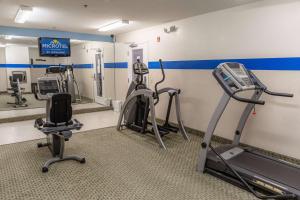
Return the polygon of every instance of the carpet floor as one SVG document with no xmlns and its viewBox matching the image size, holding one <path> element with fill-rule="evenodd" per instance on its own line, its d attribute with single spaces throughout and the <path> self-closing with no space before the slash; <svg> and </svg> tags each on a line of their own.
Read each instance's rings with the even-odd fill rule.
<svg viewBox="0 0 300 200">
<path fill-rule="evenodd" d="M 87 161 L 84 165 L 73 161 L 66 161 L 50 166 L 48 173 L 41 173 L 41 165 L 51 156 L 47 148 L 37 149 L 36 144 L 39 140 L 0 146 L 0 200 L 34 200 L 38 199 L 73 200 L 118 200 L 146 200 L 150 199 L 171 200 L 244 200 L 255 199 L 251 194 L 209 175 L 196 172 L 196 163 L 201 141 L 200 137 L 191 134 L 191 142 L 187 142 L 178 135 L 169 135 L 164 138 L 168 150 L 162 150 L 152 136 L 139 135 L 129 130 L 125 130 L 120 133 L 113 127 L 74 134 L 70 141 L 66 143 L 66 155 L 73 154 L 85 156 Z"/>
</svg>

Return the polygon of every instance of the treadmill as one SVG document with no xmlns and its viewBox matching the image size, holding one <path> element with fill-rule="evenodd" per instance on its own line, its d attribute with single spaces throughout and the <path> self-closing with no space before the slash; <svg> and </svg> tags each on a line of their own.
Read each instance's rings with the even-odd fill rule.
<svg viewBox="0 0 300 200">
<path fill-rule="evenodd" d="M 243 129 L 249 116 L 256 105 L 264 105 L 265 101 L 260 100 L 261 95 L 265 93 L 272 96 L 293 97 L 293 94 L 270 92 L 267 88 L 251 71 L 246 69 L 244 65 L 239 63 L 221 63 L 212 73 L 224 91 L 224 93 L 209 123 L 208 128 L 201 146 L 197 170 L 203 173 L 205 172 L 215 176 L 242 188 L 252 193 L 259 199 L 293 199 L 300 200 L 300 166 L 278 159 L 263 154 L 254 149 L 247 147 L 240 146 L 240 140 Z M 236 129 L 232 143 L 228 145 L 224 145 L 214 148 L 211 144 L 211 140 L 215 129 L 227 105 L 231 98 L 247 104 L 241 117 L 238 125 Z M 251 98 L 246 98 L 241 95 L 244 91 L 253 91 Z"/>
</svg>

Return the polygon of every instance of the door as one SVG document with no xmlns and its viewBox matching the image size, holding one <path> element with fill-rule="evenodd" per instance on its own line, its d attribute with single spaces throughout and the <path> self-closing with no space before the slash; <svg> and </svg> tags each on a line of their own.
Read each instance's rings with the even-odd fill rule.
<svg viewBox="0 0 300 200">
<path fill-rule="evenodd" d="M 110 106 L 110 99 L 106 98 L 105 99 L 104 82 L 104 69 L 103 54 L 103 50 L 101 49 L 97 49 L 94 58 L 94 81 L 94 99 L 96 103 L 101 104 L 106 106 Z"/>
<path fill-rule="evenodd" d="M 138 44 L 133 47 L 129 47 L 128 64 L 128 87 L 132 81 L 135 80 L 135 75 L 134 75 L 132 66 L 138 59 L 142 62 L 146 64 L 148 66 L 148 47 L 146 43 L 142 43 L 144 44 Z M 149 75 L 147 74 L 148 75 L 144 75 L 144 79 L 143 82 L 148 86 L 149 79 Z"/>
</svg>

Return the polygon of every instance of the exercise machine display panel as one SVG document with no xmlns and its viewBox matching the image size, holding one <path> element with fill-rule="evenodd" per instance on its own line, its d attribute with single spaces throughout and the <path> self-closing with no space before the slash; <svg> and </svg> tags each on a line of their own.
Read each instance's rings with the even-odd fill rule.
<svg viewBox="0 0 300 200">
<path fill-rule="evenodd" d="M 37 85 L 38 91 L 37 93 L 38 99 L 45 100 L 46 100 L 52 95 L 60 92 L 60 88 L 58 79 L 55 77 L 42 77 L 44 78 L 39 78 L 37 81 Z"/>
<path fill-rule="evenodd" d="M 220 64 L 217 68 L 217 70 L 219 70 L 221 75 L 223 79 L 230 87 L 234 87 L 239 90 L 242 90 L 253 89 L 255 86 L 251 79 L 251 78 L 247 70 L 243 64 L 237 63 L 222 63 L 224 64 Z"/>
</svg>

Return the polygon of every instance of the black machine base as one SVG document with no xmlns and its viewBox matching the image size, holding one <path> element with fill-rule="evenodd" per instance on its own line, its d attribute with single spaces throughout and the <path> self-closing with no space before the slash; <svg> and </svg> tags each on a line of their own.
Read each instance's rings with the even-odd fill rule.
<svg viewBox="0 0 300 200">
<path fill-rule="evenodd" d="M 158 127 L 159 132 L 162 137 L 167 135 L 171 133 L 171 132 L 176 133 L 179 131 L 179 128 L 178 128 L 167 123 L 163 124 L 165 125 L 157 125 Z M 145 134 L 149 133 L 154 135 L 155 134 L 153 130 L 153 128 L 144 130 L 141 126 L 133 124 L 125 124 L 121 126 L 125 127 L 124 126 L 132 130 L 140 133 Z M 148 124 L 148 125 L 152 125 L 149 121 Z"/>
</svg>

